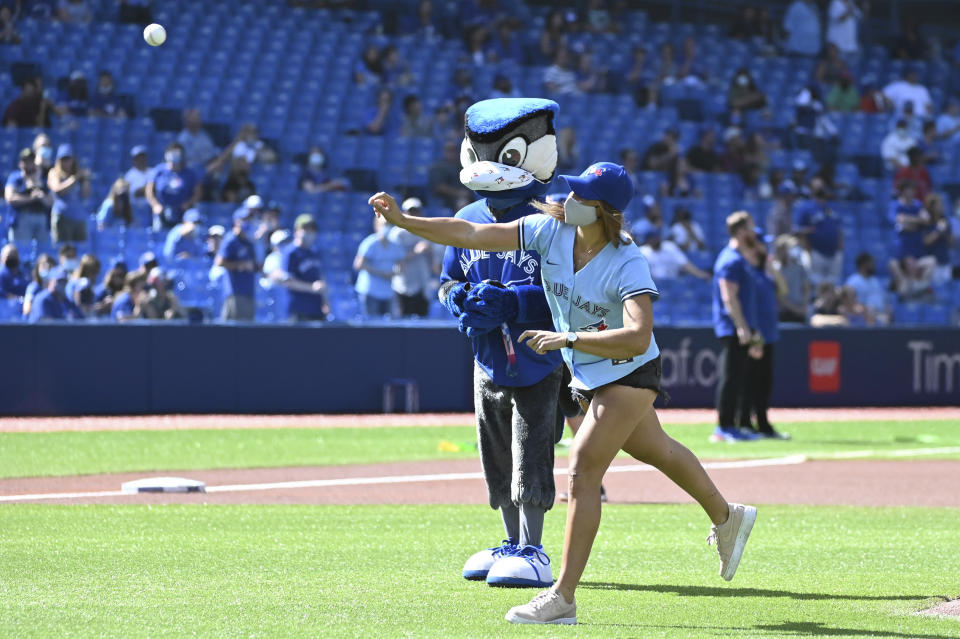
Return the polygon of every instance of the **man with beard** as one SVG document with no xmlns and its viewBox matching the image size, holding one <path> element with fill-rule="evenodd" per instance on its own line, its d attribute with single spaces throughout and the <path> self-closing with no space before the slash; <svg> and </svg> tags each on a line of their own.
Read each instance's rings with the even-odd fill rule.
<svg viewBox="0 0 960 639">
<path fill-rule="evenodd" d="M 755 224 L 750 214 L 745 211 L 738 211 L 727 217 L 726 224 L 731 240 L 717 257 L 713 271 L 713 322 L 716 336 L 721 340 L 722 351 L 717 365 L 718 379 L 716 394 L 718 425 L 711 437 L 711 441 L 739 441 L 757 439 L 756 433 L 738 429 L 735 425 L 736 414 L 741 397 L 745 391 L 744 383 L 748 354 L 751 346 L 762 346 L 763 339 L 756 331 L 756 288 L 751 262 L 757 243 Z"/>
</svg>

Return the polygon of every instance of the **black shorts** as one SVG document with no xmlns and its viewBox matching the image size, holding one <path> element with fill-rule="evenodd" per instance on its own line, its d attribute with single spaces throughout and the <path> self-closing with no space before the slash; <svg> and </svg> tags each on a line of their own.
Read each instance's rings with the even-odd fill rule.
<svg viewBox="0 0 960 639">
<path fill-rule="evenodd" d="M 669 402 L 669 395 L 661 389 L 662 363 L 660 355 L 619 379 L 609 383 L 635 388 L 641 388 L 653 390 L 659 397 L 663 397 L 665 402 Z M 578 402 L 584 411 L 598 389 L 586 390 L 571 387 L 571 394 L 574 400 Z"/>
</svg>

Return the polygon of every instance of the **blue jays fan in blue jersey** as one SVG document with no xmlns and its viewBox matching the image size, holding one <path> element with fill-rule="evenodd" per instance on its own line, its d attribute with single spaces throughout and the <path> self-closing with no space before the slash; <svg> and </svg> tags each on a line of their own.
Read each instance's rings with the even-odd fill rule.
<svg viewBox="0 0 960 639">
<path fill-rule="evenodd" d="M 517 339 L 524 330 L 553 328 L 540 280 L 541 256 L 534 250 L 492 251 L 450 248 L 445 252 L 439 297 L 471 340 L 475 359 L 474 386 L 479 448 L 491 507 L 500 511 L 507 539 L 501 546 L 476 552 L 465 563 L 462 575 L 468 579 L 484 579 L 490 585 L 545 587 L 554 581 L 548 556 L 541 546 L 544 515 L 555 503 L 554 448 L 562 424 L 557 411 L 563 374 L 559 353 L 539 354 L 521 347 Z M 554 121 L 559 109 L 554 101 L 539 99 L 508 98 L 481 101 L 468 108 L 465 117 L 465 137 L 461 146 L 461 183 L 484 197 L 458 211 L 457 218 L 480 224 L 513 222 L 538 211 L 532 206 L 548 189 L 556 172 L 557 152 Z"/>
<path fill-rule="evenodd" d="M 621 165 L 603 162 L 588 167 L 580 176 L 561 176 L 571 190 L 565 202 L 535 205 L 546 214 L 530 215 L 509 223 L 479 224 L 456 218 L 419 218 L 404 214 L 391 196 L 380 192 L 369 200 L 375 211 L 394 224 L 434 242 L 492 252 L 535 251 L 542 257 L 542 282 L 555 328 L 523 331 L 518 341 L 538 355 L 560 351 L 572 375 L 571 389 L 587 411 L 570 451 L 568 491 L 570 496 L 561 572 L 554 587 L 537 595 L 530 603 L 510 609 L 506 620 L 517 623 L 576 623 L 575 591 L 584 570 L 599 525 L 601 478 L 620 449 L 636 458 L 657 468 L 700 503 L 713 523 L 709 540 L 716 542 L 721 561 L 721 575 L 728 580 L 734 576 L 756 515 L 756 508 L 726 502 L 697 459 L 690 451 L 664 433 L 652 404 L 660 392 L 661 363 L 653 332 L 653 301 L 660 296 L 641 251 L 622 230 L 623 214 L 634 192 L 630 178 Z"/>
</svg>

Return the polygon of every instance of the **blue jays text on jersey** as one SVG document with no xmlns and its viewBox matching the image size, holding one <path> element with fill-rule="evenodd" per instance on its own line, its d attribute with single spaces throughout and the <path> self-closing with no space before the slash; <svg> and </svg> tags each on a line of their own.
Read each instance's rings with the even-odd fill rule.
<svg viewBox="0 0 960 639">
<path fill-rule="evenodd" d="M 507 357 L 501 333 L 497 330 L 471 339 L 476 361 L 484 371 L 496 384 L 513 387 L 529 386 L 539 382 L 559 366 L 562 360 L 560 353 L 555 351 L 539 356 L 528 345 L 516 343 L 516 339 L 526 330 L 554 330 L 545 302 L 541 314 L 534 317 L 520 317 L 507 324 L 517 358 L 517 374 L 514 378 L 507 374 Z M 473 250 L 448 247 L 444 256 L 442 276 L 443 281 L 453 280 L 477 283 L 487 280 L 494 280 L 508 286 L 537 286 L 538 295 L 542 295 L 540 274 L 541 258 L 537 252 L 529 250 L 498 252 Z M 499 219 L 494 219 L 488 208 L 485 200 L 479 200 L 461 209 L 455 217 L 477 223 L 510 222 L 538 211 L 527 202 L 511 208 Z"/>
</svg>

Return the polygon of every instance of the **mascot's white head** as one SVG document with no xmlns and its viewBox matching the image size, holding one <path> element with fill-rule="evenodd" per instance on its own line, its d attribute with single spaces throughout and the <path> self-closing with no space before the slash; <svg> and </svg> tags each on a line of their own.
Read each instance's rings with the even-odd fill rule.
<svg viewBox="0 0 960 639">
<path fill-rule="evenodd" d="M 546 193 L 555 174 L 558 155 L 554 120 L 559 110 L 557 103 L 551 100 L 530 98 L 499 98 L 478 102 L 467 109 L 465 120 L 465 137 L 462 143 L 460 157 L 462 168 L 460 179 L 463 184 L 486 198 L 491 208 L 503 209 Z"/>
</svg>

